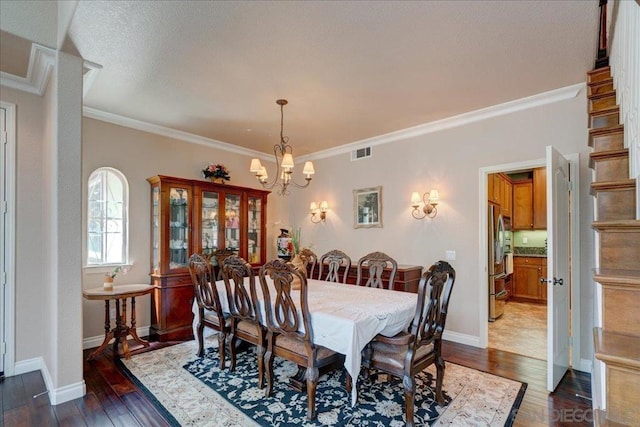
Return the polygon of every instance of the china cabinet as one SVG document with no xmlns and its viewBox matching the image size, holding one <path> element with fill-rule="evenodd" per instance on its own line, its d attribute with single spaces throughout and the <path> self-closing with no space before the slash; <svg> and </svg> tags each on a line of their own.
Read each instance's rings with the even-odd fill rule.
<svg viewBox="0 0 640 427">
<path fill-rule="evenodd" d="M 267 191 L 202 181 L 163 176 L 148 177 L 151 188 L 151 283 L 154 287 L 152 302 L 152 316 L 150 334 L 162 341 L 191 338 L 193 289 L 188 269 L 188 259 L 191 254 L 199 253 L 209 258 L 218 270 L 213 253 L 218 249 L 230 249 L 257 267 L 266 262 L 265 230 L 266 222 Z"/>
</svg>

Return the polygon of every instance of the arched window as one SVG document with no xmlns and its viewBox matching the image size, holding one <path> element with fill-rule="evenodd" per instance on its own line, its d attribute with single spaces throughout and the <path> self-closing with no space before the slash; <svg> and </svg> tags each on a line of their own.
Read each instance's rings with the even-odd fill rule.
<svg viewBox="0 0 640 427">
<path fill-rule="evenodd" d="M 128 183 L 124 175 L 114 168 L 105 167 L 97 169 L 91 173 L 88 183 L 87 224 L 87 266 L 118 264 L 128 264 Z"/>
</svg>

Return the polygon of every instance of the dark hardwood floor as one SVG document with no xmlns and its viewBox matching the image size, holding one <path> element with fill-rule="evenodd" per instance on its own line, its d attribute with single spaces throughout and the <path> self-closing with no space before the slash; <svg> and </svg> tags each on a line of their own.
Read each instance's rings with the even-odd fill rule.
<svg viewBox="0 0 640 427">
<path fill-rule="evenodd" d="M 46 389 L 41 373 L 37 371 L 5 379 L 0 385 L 0 407 L 2 411 L 1 426 L 165 426 L 169 425 L 143 392 L 122 373 L 114 363 L 110 346 L 103 356 L 91 363 L 84 362 L 84 377 L 86 385 L 86 395 L 82 398 L 51 407 L 47 394 L 42 394 Z M 491 349 L 485 350 L 445 341 L 443 353 L 447 361 L 505 377 L 529 383 L 514 425 L 519 426 L 583 426 L 592 425 L 591 401 L 581 396 L 591 397 L 590 375 L 571 370 L 567 373 L 556 391 L 550 394 L 546 391 L 546 362 L 507 352 Z M 151 349 L 163 347 L 174 343 L 152 343 Z M 87 349 L 84 353 L 84 360 L 91 352 Z"/>
</svg>

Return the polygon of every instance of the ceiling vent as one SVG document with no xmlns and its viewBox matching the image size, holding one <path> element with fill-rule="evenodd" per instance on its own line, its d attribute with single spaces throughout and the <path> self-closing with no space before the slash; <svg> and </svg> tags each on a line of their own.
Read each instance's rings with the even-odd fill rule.
<svg viewBox="0 0 640 427">
<path fill-rule="evenodd" d="M 359 160 L 364 158 L 371 157 L 372 154 L 371 147 L 365 147 L 355 150 L 354 149 L 351 153 L 351 161 Z"/>
</svg>

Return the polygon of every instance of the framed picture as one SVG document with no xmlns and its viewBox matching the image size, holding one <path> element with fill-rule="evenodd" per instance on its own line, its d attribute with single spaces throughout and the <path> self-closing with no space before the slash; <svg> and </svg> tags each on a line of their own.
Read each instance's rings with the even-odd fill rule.
<svg viewBox="0 0 640 427">
<path fill-rule="evenodd" d="M 380 186 L 375 187 L 353 190 L 354 210 L 354 228 L 367 228 L 382 227 L 382 187 Z"/>
</svg>

